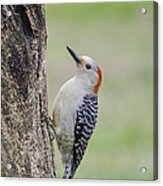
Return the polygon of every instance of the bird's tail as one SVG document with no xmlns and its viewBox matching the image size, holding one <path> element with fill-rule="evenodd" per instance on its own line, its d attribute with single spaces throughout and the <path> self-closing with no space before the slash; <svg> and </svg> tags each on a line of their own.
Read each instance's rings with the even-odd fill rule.
<svg viewBox="0 0 163 186">
<path fill-rule="evenodd" d="M 74 174 L 72 171 L 72 167 L 71 169 L 72 165 L 70 164 L 66 164 L 64 168 L 64 172 L 63 179 L 72 179 Z"/>
</svg>

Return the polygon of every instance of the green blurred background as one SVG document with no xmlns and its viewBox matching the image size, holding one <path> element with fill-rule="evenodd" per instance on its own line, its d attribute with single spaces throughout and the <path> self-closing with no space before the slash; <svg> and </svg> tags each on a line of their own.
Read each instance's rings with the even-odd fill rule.
<svg viewBox="0 0 163 186">
<path fill-rule="evenodd" d="M 66 50 L 66 46 L 68 45 L 75 49 L 81 55 L 87 55 L 93 57 L 102 69 L 103 73 L 103 82 L 99 94 L 99 115 L 96 129 L 89 143 L 88 148 L 80 166 L 74 178 L 116 179 L 128 179 L 153 180 L 153 21 L 153 2 L 140 2 L 102 3 L 50 4 L 46 4 L 46 19 L 48 38 L 46 57 L 46 66 L 48 86 L 49 112 L 51 116 L 53 102 L 61 85 L 75 73 L 75 64 Z M 56 161 L 57 169 L 57 177 L 62 178 L 62 166 L 59 152 L 55 144 Z M 139 172 L 141 167 L 147 167 L 147 172 L 143 174 Z M 143 14 L 139 11 L 143 7 L 147 9 L 147 13 Z"/>
</svg>

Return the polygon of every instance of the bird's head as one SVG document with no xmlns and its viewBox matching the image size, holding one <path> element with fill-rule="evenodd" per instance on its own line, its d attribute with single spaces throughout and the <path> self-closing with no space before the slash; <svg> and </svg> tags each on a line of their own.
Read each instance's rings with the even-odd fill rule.
<svg viewBox="0 0 163 186">
<path fill-rule="evenodd" d="M 75 61 L 76 63 L 77 68 L 77 72 L 76 75 L 87 88 L 91 88 L 92 91 L 96 94 L 97 94 L 101 84 L 102 80 L 102 72 L 100 68 L 95 61 L 91 58 L 87 56 L 78 56 L 71 48 L 67 46 L 67 49 Z"/>
</svg>

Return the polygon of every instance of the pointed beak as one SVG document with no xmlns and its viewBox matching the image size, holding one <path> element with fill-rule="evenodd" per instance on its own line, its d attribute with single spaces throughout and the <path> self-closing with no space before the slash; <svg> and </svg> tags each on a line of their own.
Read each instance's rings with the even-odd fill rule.
<svg viewBox="0 0 163 186">
<path fill-rule="evenodd" d="M 67 46 L 67 49 L 68 51 L 71 55 L 77 64 L 81 64 L 81 62 L 78 56 L 71 48 Z"/>
</svg>

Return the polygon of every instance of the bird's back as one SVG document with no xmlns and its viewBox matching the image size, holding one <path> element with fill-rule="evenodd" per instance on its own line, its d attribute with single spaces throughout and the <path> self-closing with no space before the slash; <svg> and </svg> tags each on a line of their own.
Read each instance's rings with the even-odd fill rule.
<svg viewBox="0 0 163 186">
<path fill-rule="evenodd" d="M 74 134 L 75 134 L 75 138 L 73 148 L 73 163 L 72 170 L 73 176 L 82 159 L 84 154 L 87 147 L 88 142 L 95 128 L 97 118 L 98 110 L 98 102 L 97 95 L 91 94 L 87 94 L 83 99 L 82 103 L 77 111 L 77 115 L 76 120 Z"/>
</svg>

